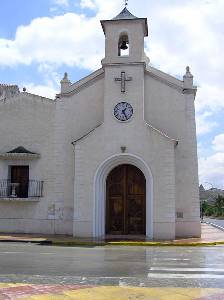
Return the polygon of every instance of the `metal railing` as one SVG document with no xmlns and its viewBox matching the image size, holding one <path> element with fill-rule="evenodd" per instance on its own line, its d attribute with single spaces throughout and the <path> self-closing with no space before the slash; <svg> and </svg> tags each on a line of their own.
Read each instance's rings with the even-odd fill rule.
<svg viewBox="0 0 224 300">
<path fill-rule="evenodd" d="M 0 198 L 27 198 L 32 197 L 30 198 L 37 197 L 43 197 L 43 181 L 34 180 L 30 180 L 23 182 L 13 182 L 10 180 L 4 179 L 0 179 Z"/>
</svg>

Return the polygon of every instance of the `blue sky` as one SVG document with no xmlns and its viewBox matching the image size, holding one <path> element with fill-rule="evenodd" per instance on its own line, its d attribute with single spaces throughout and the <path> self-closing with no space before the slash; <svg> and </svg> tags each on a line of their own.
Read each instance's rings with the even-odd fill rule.
<svg viewBox="0 0 224 300">
<path fill-rule="evenodd" d="M 53 97 L 59 90 L 59 82 L 66 70 L 69 74 L 70 80 L 74 82 L 100 67 L 100 62 L 104 55 L 104 36 L 99 21 L 103 19 L 111 18 L 120 12 L 123 7 L 123 0 L 2 0 L 0 14 L 0 83 L 18 84 L 21 89 L 24 85 L 28 91 L 44 96 Z M 149 25 L 149 36 L 145 42 L 145 50 L 150 60 L 151 65 L 179 78 L 183 76 L 186 66 L 190 65 L 198 90 L 196 101 L 196 112 L 200 182 L 211 186 L 224 188 L 224 98 L 222 90 L 224 79 L 224 0 L 174 0 L 170 1 L 164 0 L 137 0 L 139 1 L 129 0 L 129 10 L 134 14 L 140 17 L 147 17 Z"/>
</svg>

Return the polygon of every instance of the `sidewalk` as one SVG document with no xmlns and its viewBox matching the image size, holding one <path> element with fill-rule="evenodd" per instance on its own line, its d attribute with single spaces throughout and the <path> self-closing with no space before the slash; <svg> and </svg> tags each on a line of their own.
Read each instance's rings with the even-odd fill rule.
<svg viewBox="0 0 224 300">
<path fill-rule="evenodd" d="M 189 246 L 200 246 L 224 244 L 224 231 L 202 222 L 202 234 L 201 238 L 180 239 L 169 241 L 152 241 L 141 239 L 136 239 L 132 240 L 128 239 L 115 239 L 99 240 L 87 238 L 77 238 L 70 236 L 58 235 L 24 234 L 8 234 L 0 233 L 0 242 L 25 242 L 47 244 L 66 246 L 114 246 L 118 245 L 129 246 Z"/>
<path fill-rule="evenodd" d="M 0 283 L 0 299 L 5 300 L 9 299 L 34 300 L 70 300 L 74 299 L 85 300 L 109 300 L 107 299 L 125 300 L 136 299 L 147 300 L 218 300 L 224 299 L 224 289 L 212 288 L 176 288 L 162 287 L 156 288 L 134 287 L 99 286 L 89 286 L 67 285 L 44 285 L 22 284 L 14 284 Z"/>
</svg>

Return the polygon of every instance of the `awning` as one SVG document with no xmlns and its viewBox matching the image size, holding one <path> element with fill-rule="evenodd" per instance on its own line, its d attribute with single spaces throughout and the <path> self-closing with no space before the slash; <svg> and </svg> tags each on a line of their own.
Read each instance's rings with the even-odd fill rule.
<svg viewBox="0 0 224 300">
<path fill-rule="evenodd" d="M 32 152 L 28 150 L 22 146 L 20 146 L 12 150 L 5 153 L 0 153 L 0 159 L 9 160 L 30 160 L 40 158 L 40 154 Z"/>
</svg>

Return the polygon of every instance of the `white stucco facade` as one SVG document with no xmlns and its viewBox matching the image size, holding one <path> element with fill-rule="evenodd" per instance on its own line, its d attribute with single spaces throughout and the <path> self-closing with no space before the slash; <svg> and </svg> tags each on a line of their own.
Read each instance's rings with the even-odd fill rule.
<svg viewBox="0 0 224 300">
<path fill-rule="evenodd" d="M 68 79 L 66 74 L 61 83 L 61 93 L 53 100 L 23 92 L 10 95 L 0 98 L 0 180 L 9 180 L 11 166 L 29 166 L 29 180 L 43 181 L 43 189 L 40 197 L 12 198 L 1 194 L 1 183 L 0 187 L 0 232 L 21 232 L 55 234 L 67 234 L 79 237 L 97 237 L 101 238 L 105 236 L 105 227 L 106 179 L 111 170 L 119 165 L 128 164 L 135 166 L 141 170 L 146 180 L 146 236 L 151 239 L 173 239 L 177 237 L 200 237 L 200 219 L 194 103 L 196 91 L 189 68 L 181 81 L 150 66 L 149 61 L 144 52 L 144 37 L 148 35 L 147 19 L 137 18 L 125 10 L 114 19 L 101 21 L 105 36 L 105 57 L 102 61 L 102 68 L 73 84 Z M 133 115 L 127 122 L 118 121 L 114 115 L 114 107 L 120 102 L 127 102 L 133 107 Z M 129 56 L 120 56 L 118 52 L 119 41 L 123 36 L 128 37 Z M 8 152 L 20 146 L 37 155 L 19 154 L 12 154 Z M 121 91 L 121 82 L 114 79 L 121 77 L 121 71 L 131 80 L 125 82 L 125 91 Z"/>
</svg>

